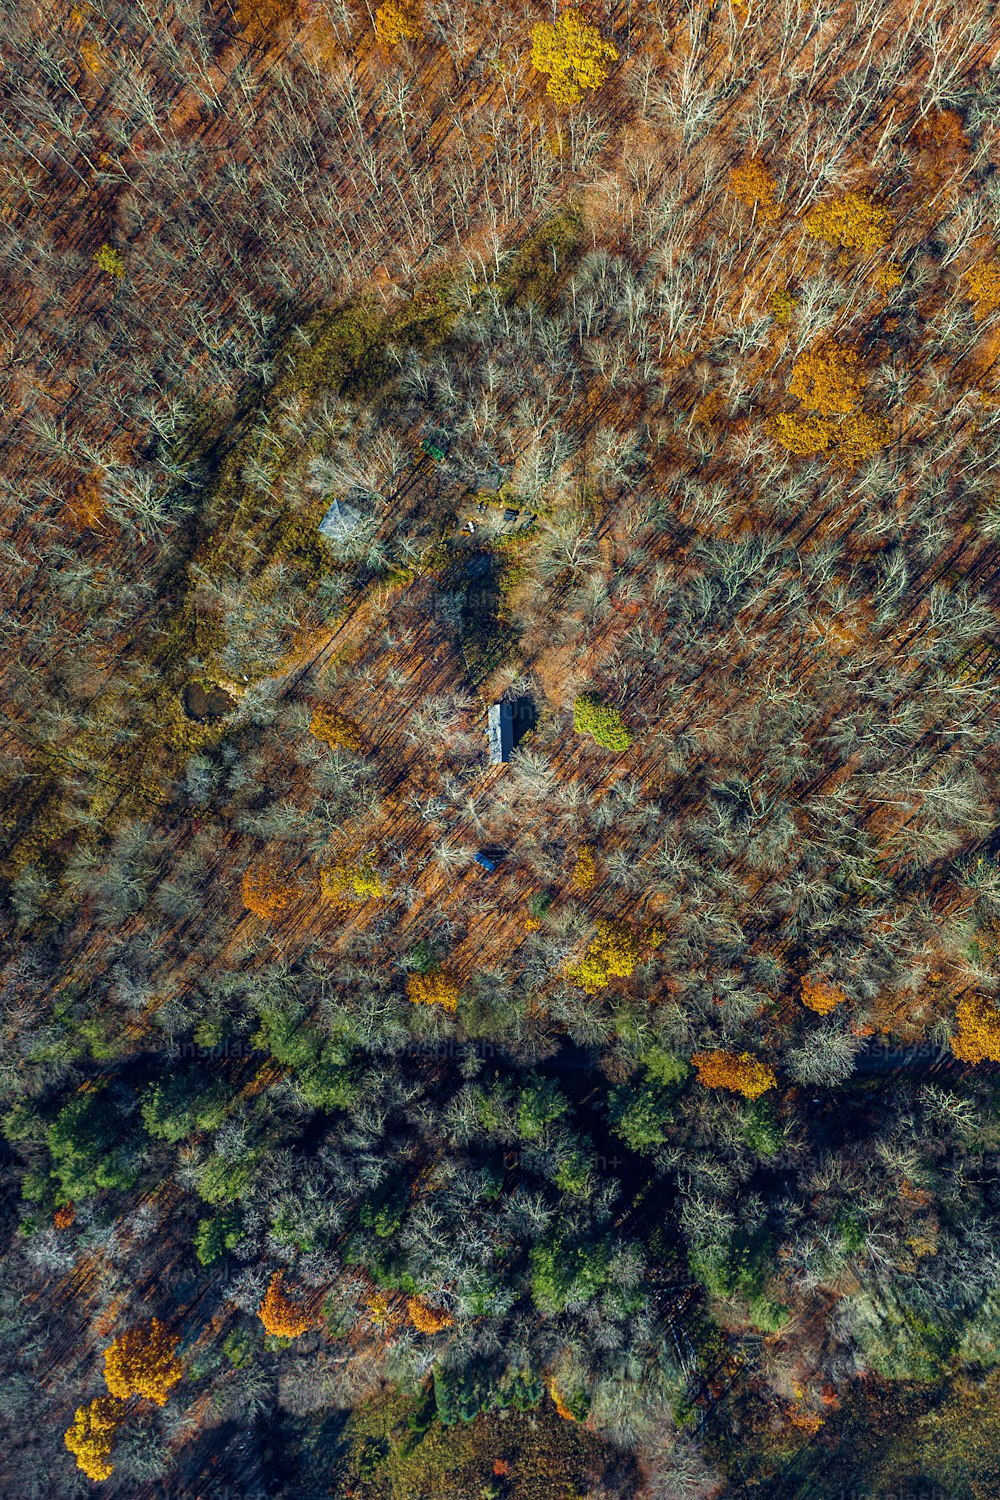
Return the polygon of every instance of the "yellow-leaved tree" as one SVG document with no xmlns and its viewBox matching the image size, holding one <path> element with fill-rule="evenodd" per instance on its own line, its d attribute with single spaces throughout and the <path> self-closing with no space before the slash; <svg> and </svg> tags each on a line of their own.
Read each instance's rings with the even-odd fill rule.
<svg viewBox="0 0 1000 1500">
<path fill-rule="evenodd" d="M 840 462 L 850 465 L 864 461 L 886 446 L 891 436 L 888 421 L 881 415 L 860 410 L 864 394 L 862 365 L 858 353 L 849 346 L 829 338 L 822 338 L 794 362 L 788 392 L 799 400 L 805 414 L 781 413 L 767 419 L 765 430 L 785 450 L 799 456 L 812 456 L 834 448 Z"/>
<path fill-rule="evenodd" d="M 951 1043 L 953 1054 L 962 1061 L 973 1063 L 988 1061 L 1000 1062 L 1000 1011 L 995 1004 L 978 995 L 971 995 L 960 1000 L 956 1008 L 958 1031 Z"/>
<path fill-rule="evenodd" d="M 795 361 L 788 391 L 798 399 L 806 410 L 824 415 L 845 415 L 857 410 L 862 401 L 861 364 L 857 351 L 834 340 L 826 339 L 818 342 Z"/>
<path fill-rule="evenodd" d="M 843 248 L 871 252 L 884 246 L 888 241 L 895 222 L 890 211 L 863 192 L 851 191 L 816 206 L 805 216 L 804 227 L 809 236 Z"/>
<path fill-rule="evenodd" d="M 455 976 L 444 966 L 434 968 L 425 973 L 415 972 L 408 975 L 406 983 L 407 998 L 414 1004 L 440 1004 L 446 1011 L 455 1012 L 461 995 L 461 987 Z"/>
<path fill-rule="evenodd" d="M 639 936 L 628 923 L 597 920 L 597 934 L 589 945 L 585 956 L 579 963 L 569 965 L 565 971 L 567 977 L 589 994 L 596 994 L 615 977 L 630 977 L 642 957 L 643 946 Z"/>
<path fill-rule="evenodd" d="M 564 11 L 555 23 L 540 22 L 532 28 L 531 64 L 535 70 L 548 75 L 546 91 L 556 103 L 570 106 L 579 102 L 585 90 L 594 90 L 601 86 L 609 76 L 609 64 L 619 58 L 617 48 L 601 36 L 600 31 L 577 10 Z"/>
<path fill-rule="evenodd" d="M 113 1471 L 110 1455 L 115 1434 L 124 1414 L 125 1402 L 112 1396 L 96 1397 L 88 1406 L 77 1409 L 73 1423 L 64 1435 L 65 1446 L 76 1458 L 78 1466 L 89 1479 L 98 1482 L 108 1479 Z"/>
<path fill-rule="evenodd" d="M 594 886 L 596 874 L 596 865 L 594 851 L 590 845 L 582 845 L 578 852 L 571 878 L 571 882 L 574 888 L 581 891 L 590 891 Z"/>
<path fill-rule="evenodd" d="M 135 1395 L 150 1400 L 161 1406 L 165 1404 L 170 1391 L 183 1375 L 183 1365 L 174 1357 L 179 1340 L 158 1319 L 154 1319 L 128 1330 L 115 1339 L 105 1352 L 105 1378 L 108 1389 L 113 1396 L 124 1399 Z"/>
<path fill-rule="evenodd" d="M 323 868 L 320 873 L 320 884 L 323 897 L 329 901 L 364 901 L 382 898 L 386 893 L 385 882 L 375 866 L 373 855 L 369 854 L 355 859 L 345 857 L 333 865 Z"/>
<path fill-rule="evenodd" d="M 386 46 L 392 46 L 404 40 L 419 40 L 423 35 L 423 28 L 417 5 L 409 0 L 386 0 L 375 10 L 375 26 L 377 41 Z"/>
<path fill-rule="evenodd" d="M 973 314 L 976 321 L 982 321 L 1000 309 L 1000 260 L 994 259 L 976 264 L 966 272 L 965 279 L 968 298 L 973 307 Z"/>
</svg>

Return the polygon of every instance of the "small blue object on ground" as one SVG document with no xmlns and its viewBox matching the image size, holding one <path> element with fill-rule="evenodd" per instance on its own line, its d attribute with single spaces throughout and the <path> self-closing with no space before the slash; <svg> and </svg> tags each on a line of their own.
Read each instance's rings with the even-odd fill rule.
<svg viewBox="0 0 1000 1500">
<path fill-rule="evenodd" d="M 478 852 L 475 856 L 475 861 L 485 869 L 491 872 L 495 871 L 496 865 L 494 861 L 486 854 L 482 852 Z"/>
</svg>

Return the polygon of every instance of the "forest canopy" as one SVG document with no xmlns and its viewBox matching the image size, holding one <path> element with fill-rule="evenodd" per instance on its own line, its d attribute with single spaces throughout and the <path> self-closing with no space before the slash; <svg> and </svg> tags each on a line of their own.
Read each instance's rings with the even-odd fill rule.
<svg viewBox="0 0 1000 1500">
<path fill-rule="evenodd" d="M 0 823 L 3 1494 L 387 1500 L 704 1500 L 905 1494 L 991 1500 L 1000 1492 L 1000 867 L 998 863 L 1000 159 L 997 17 L 993 0 L 835 3 L 361 0 L 49 0 L 0 12 L 4 648 Z"/>
</svg>

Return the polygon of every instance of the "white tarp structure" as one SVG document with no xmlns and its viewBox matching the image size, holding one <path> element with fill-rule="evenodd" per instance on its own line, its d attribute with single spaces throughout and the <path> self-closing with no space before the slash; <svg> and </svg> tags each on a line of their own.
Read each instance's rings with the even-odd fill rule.
<svg viewBox="0 0 1000 1500">
<path fill-rule="evenodd" d="M 362 524 L 363 518 L 359 511 L 344 501 L 334 498 L 318 527 L 319 532 L 332 541 L 345 541 L 355 534 Z"/>
</svg>

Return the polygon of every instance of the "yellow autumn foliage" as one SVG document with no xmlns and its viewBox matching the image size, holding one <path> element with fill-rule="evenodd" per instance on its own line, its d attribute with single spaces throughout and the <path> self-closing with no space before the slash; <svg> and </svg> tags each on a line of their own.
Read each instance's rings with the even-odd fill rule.
<svg viewBox="0 0 1000 1500">
<path fill-rule="evenodd" d="M 798 456 L 811 456 L 827 451 L 833 438 L 834 424 L 823 418 L 814 416 L 799 417 L 789 413 L 779 413 L 767 419 L 765 427 L 766 434 L 787 451 Z"/>
<path fill-rule="evenodd" d="M 795 361 L 789 386 L 789 393 L 796 397 L 807 411 L 827 415 L 844 415 L 854 412 L 860 406 L 863 394 L 860 375 L 860 359 L 855 350 L 828 338 L 819 342 Z"/>
<path fill-rule="evenodd" d="M 596 874 L 596 865 L 594 851 L 590 845 L 583 845 L 578 852 L 572 875 L 572 884 L 576 890 L 587 891 L 593 888 Z"/>
<path fill-rule="evenodd" d="M 442 966 L 427 973 L 412 973 L 408 975 L 406 983 L 407 997 L 413 1004 L 439 1004 L 447 1011 L 452 1012 L 456 1011 L 461 992 L 461 987 L 453 975 Z"/>
<path fill-rule="evenodd" d="M 768 305 L 779 327 L 788 326 L 799 301 L 788 289 L 784 288 L 773 292 L 768 300 Z"/>
<path fill-rule="evenodd" d="M 94 260 L 99 268 L 114 279 L 119 280 L 124 279 L 126 272 L 124 261 L 119 251 L 109 244 L 105 242 L 94 255 Z"/>
<path fill-rule="evenodd" d="M 371 1320 L 378 1328 L 383 1328 L 391 1321 L 392 1313 L 388 1297 L 383 1292 L 376 1292 L 367 1302 L 366 1307 Z"/>
<path fill-rule="evenodd" d="M 392 46 L 404 40 L 419 40 L 423 35 L 423 29 L 417 6 L 404 0 L 386 0 L 375 10 L 375 27 L 377 40 L 383 45 Z"/>
<path fill-rule="evenodd" d="M 151 1400 L 161 1406 L 165 1404 L 170 1391 L 183 1375 L 183 1366 L 173 1357 L 179 1341 L 158 1319 L 152 1318 L 149 1322 L 130 1329 L 116 1338 L 105 1351 L 105 1381 L 112 1396 L 124 1399 L 134 1395 Z"/>
<path fill-rule="evenodd" d="M 579 986 L 588 994 L 596 994 L 615 977 L 630 977 L 642 957 L 642 943 L 633 928 L 626 923 L 598 920 L 596 935 L 589 945 L 585 957 L 577 964 L 568 966 L 565 971 L 566 977 Z"/>
<path fill-rule="evenodd" d="M 345 899 L 363 901 L 382 898 L 386 893 L 385 883 L 375 867 L 372 856 L 368 855 L 356 861 L 345 860 L 320 870 L 320 884 L 323 898 L 334 901 Z"/>
<path fill-rule="evenodd" d="M 856 412 L 846 417 L 836 427 L 833 434 L 837 459 L 843 464 L 851 464 L 867 460 L 886 447 L 893 438 L 889 422 L 881 415 L 864 412 Z"/>
<path fill-rule="evenodd" d="M 815 206 L 805 217 L 804 226 L 809 236 L 843 248 L 872 252 L 886 245 L 895 222 L 890 211 L 863 192 L 850 191 L 826 203 Z"/>
<path fill-rule="evenodd" d="M 973 314 L 976 321 L 982 321 L 1000 308 L 1000 260 L 995 259 L 974 265 L 965 275 L 968 299 L 973 304 Z"/>
<path fill-rule="evenodd" d="M 553 23 L 541 22 L 532 28 L 531 62 L 534 69 L 548 75 L 546 91 L 555 102 L 568 106 L 578 103 L 586 90 L 594 90 L 601 86 L 609 75 L 609 63 L 616 60 L 619 54 L 614 44 L 605 40 L 597 28 L 577 10 L 567 10 Z"/>
<path fill-rule="evenodd" d="M 79 1468 L 91 1481 L 100 1482 L 109 1478 L 114 1469 L 110 1460 L 113 1438 L 125 1412 L 125 1402 L 113 1396 L 102 1396 L 94 1399 L 88 1406 L 77 1409 L 74 1420 L 64 1437 L 65 1446 L 75 1456 Z"/>
<path fill-rule="evenodd" d="M 958 1032 L 951 1042 L 952 1051 L 959 1060 L 971 1063 L 986 1061 L 1000 1062 L 1000 1011 L 995 1005 L 978 995 L 972 995 L 959 1000 L 956 1010 Z"/>
</svg>

